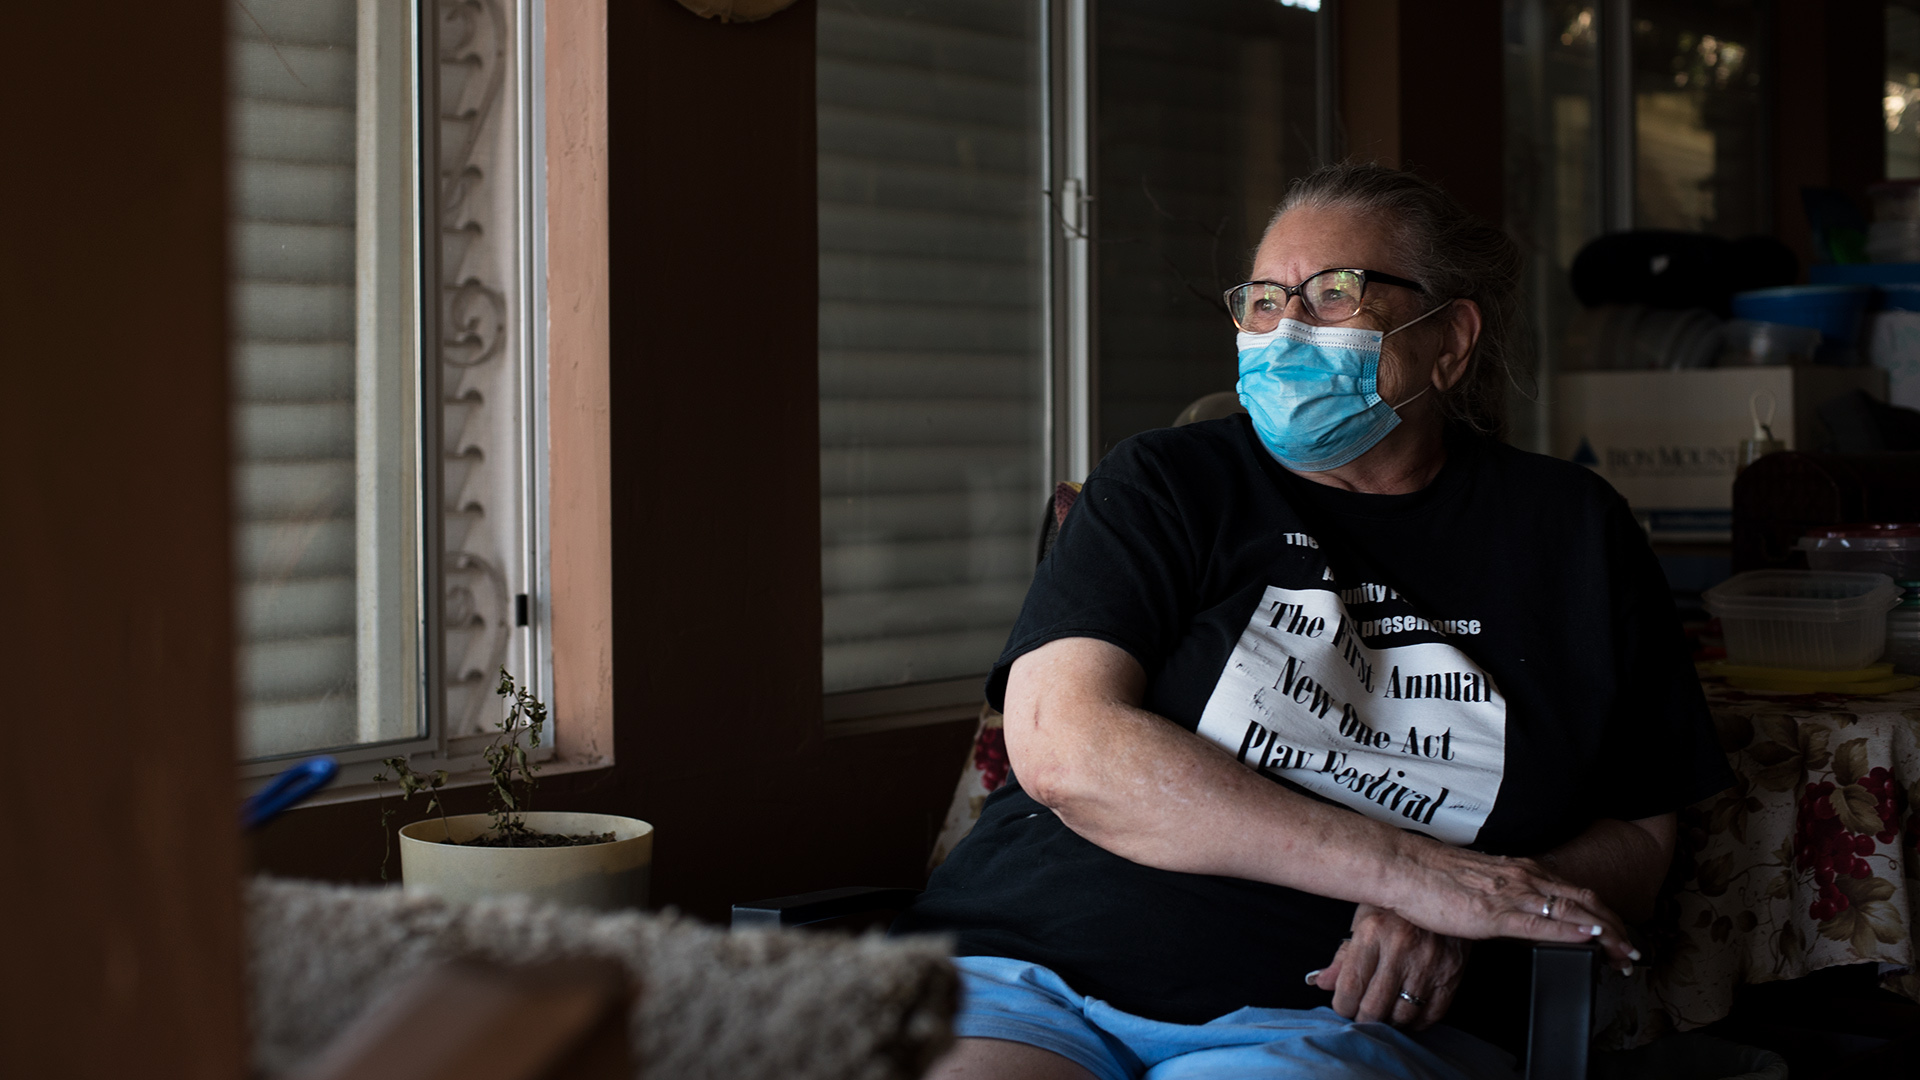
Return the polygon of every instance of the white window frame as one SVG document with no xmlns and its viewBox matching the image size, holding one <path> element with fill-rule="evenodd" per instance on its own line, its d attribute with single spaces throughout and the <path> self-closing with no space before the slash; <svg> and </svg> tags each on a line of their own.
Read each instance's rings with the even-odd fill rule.
<svg viewBox="0 0 1920 1080">
<path fill-rule="evenodd" d="M 439 318 L 440 207 L 437 0 L 417 0 L 409 6 L 411 144 L 415 155 L 412 215 L 417 231 L 410 246 L 413 315 L 403 339 L 408 358 L 403 377 L 411 380 L 413 445 L 408 448 L 420 461 L 411 532 L 399 541 L 416 545 L 418 595 L 413 630 L 415 695 L 425 734 L 421 737 L 267 756 L 240 761 L 237 772 L 244 794 L 297 761 L 324 754 L 338 761 L 342 769 L 333 787 L 308 805 L 374 796 L 384 787 L 371 782 L 384 759 L 402 755 L 420 770 L 446 769 L 453 787 L 486 782 L 482 752 L 493 737 L 486 733 L 449 737 L 447 727 L 441 468 L 444 404 L 441 389 Z M 513 80 L 503 97 L 516 111 L 518 158 L 515 165 L 514 227 L 517 251 L 515 287 L 521 299 L 517 333 L 508 346 L 517 352 L 520 501 L 523 580 L 509 583 L 509 594 L 523 596 L 527 621 L 516 630 L 508 661 L 521 683 L 552 706 L 553 679 L 547 399 L 545 28 L 545 0 L 484 0 L 504 8 L 513 25 Z M 551 719 L 534 758 L 548 762 L 554 757 L 555 721 Z M 361 535 L 362 567 L 369 547 L 395 542 L 384 528 L 373 538 Z M 361 1 L 362 32 L 376 19 L 381 5 Z M 362 98 L 368 93 L 368 72 L 361 72 Z M 363 148 L 371 141 L 364 125 L 359 140 Z M 358 360 L 364 379 L 368 358 Z M 382 478 L 362 476 L 362 486 Z M 356 439 L 367 425 L 356 422 Z M 368 186 L 362 169 L 363 200 Z"/>
</svg>

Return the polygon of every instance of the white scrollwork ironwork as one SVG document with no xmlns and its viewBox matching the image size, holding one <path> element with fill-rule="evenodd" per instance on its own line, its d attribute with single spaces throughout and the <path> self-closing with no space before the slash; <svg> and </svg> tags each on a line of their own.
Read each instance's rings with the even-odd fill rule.
<svg viewBox="0 0 1920 1080">
<path fill-rule="evenodd" d="M 437 289 L 443 427 L 444 637 L 449 736 L 486 731 L 496 671 L 506 661 L 514 630 L 513 580 L 521 580 L 518 363 L 514 329 L 518 321 L 517 125 L 506 90 L 517 60 L 508 0 L 438 0 L 440 280 Z"/>
</svg>

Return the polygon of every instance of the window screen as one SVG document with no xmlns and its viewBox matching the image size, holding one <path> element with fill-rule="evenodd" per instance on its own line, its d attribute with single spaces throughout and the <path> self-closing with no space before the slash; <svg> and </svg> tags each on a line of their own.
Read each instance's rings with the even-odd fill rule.
<svg viewBox="0 0 1920 1080">
<path fill-rule="evenodd" d="M 1040 5 L 1027 0 L 828 0 L 820 5 L 817 34 L 820 278 L 820 383 L 824 684 L 830 693 L 983 674 L 1003 646 L 1031 576 L 1044 491 L 1044 242 Z"/>
<path fill-rule="evenodd" d="M 383 22 L 375 5 L 345 0 L 250 0 L 229 8 L 236 490 L 243 757 L 259 757 L 412 737 L 419 732 L 412 649 L 417 569 L 409 540 L 417 535 L 409 437 L 412 246 L 408 33 L 404 7 Z"/>
<path fill-rule="evenodd" d="M 491 728 L 498 706 L 492 692 L 502 665 L 540 691 L 538 536 L 534 516 L 536 355 L 524 310 L 529 296 L 527 161 L 519 102 L 535 100 L 523 48 L 531 4 L 503 0 L 303 0 L 245 0 L 230 7 L 234 433 L 243 758 L 260 758 L 403 742 L 426 748 Z"/>
<path fill-rule="evenodd" d="M 1320 117 L 1317 102 L 1317 11 L 1264 0 L 1225 0 L 1201 5 L 1178 0 L 1102 0 L 1095 20 L 1097 161 L 1098 429 L 1102 452 L 1130 434 L 1170 424 L 1187 405 L 1204 395 L 1233 389 L 1237 375 L 1234 331 L 1220 294 L 1247 277 L 1253 252 L 1290 179 L 1315 166 Z"/>
</svg>

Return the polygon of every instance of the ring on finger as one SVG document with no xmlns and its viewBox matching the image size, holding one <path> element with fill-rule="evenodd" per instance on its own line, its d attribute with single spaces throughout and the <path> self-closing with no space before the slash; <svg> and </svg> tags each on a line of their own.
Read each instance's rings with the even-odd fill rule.
<svg viewBox="0 0 1920 1080">
<path fill-rule="evenodd" d="M 1540 914 L 1543 918 L 1552 919 L 1554 907 L 1560 898 L 1549 895 L 1542 906 Z"/>
<path fill-rule="evenodd" d="M 1424 1007 L 1427 1003 L 1426 999 L 1402 989 L 1397 996 L 1401 999 L 1417 1007 Z"/>
</svg>

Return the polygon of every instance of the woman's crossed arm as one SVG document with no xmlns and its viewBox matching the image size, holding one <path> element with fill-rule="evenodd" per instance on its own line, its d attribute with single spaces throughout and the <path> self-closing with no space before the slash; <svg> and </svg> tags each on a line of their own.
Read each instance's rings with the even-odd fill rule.
<svg viewBox="0 0 1920 1080">
<path fill-rule="evenodd" d="M 1666 863 L 1657 843 L 1644 843 L 1610 826 L 1645 832 L 1634 824 L 1606 823 L 1543 861 L 1490 856 L 1442 844 L 1290 791 L 1240 764 L 1219 747 L 1139 707 L 1146 685 L 1144 671 L 1125 650 L 1096 639 L 1070 638 L 1052 642 L 1019 658 L 1012 667 L 1006 696 L 1005 733 L 1011 764 L 1024 789 L 1085 839 L 1131 861 L 1168 870 L 1237 877 L 1276 884 L 1382 909 L 1424 931 L 1461 939 L 1504 937 L 1563 942 L 1599 940 L 1618 966 L 1637 956 L 1609 901 L 1635 908 L 1656 889 Z M 1541 912 L 1553 897 L 1551 918 Z"/>
</svg>

